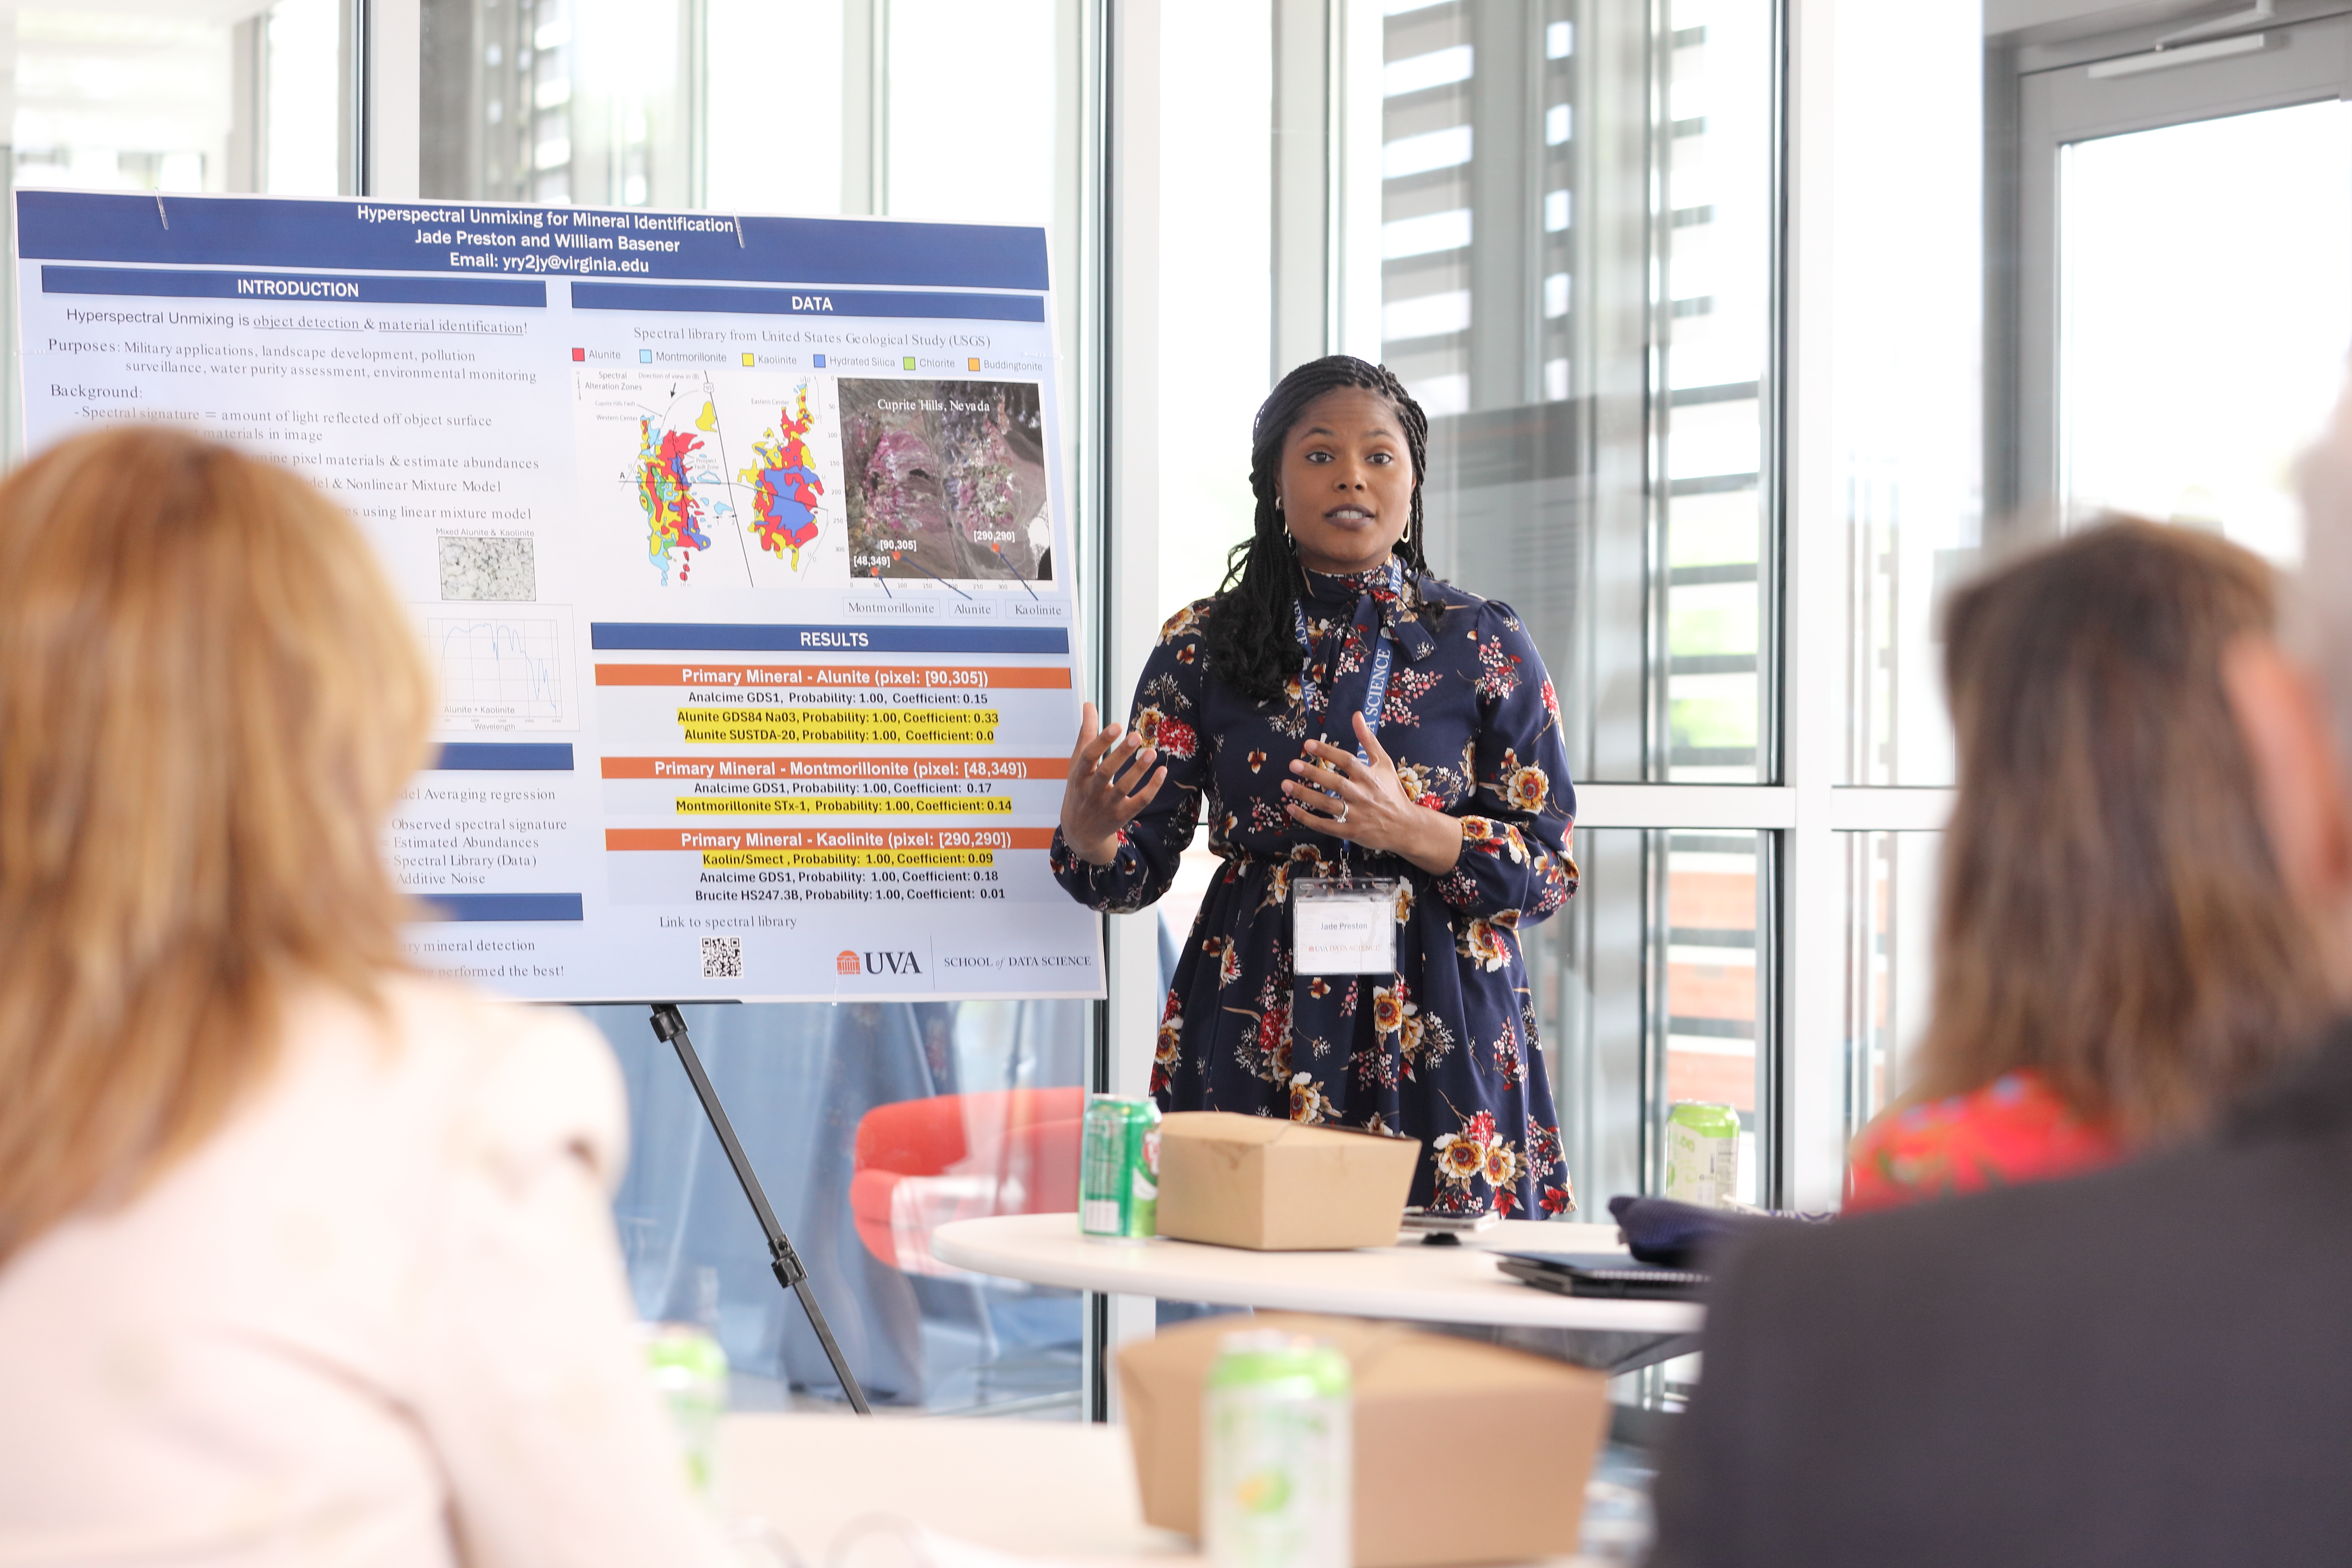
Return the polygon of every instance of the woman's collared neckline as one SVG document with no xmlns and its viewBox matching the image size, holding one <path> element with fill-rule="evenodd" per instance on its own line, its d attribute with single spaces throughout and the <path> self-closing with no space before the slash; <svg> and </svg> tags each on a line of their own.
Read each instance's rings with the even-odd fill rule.
<svg viewBox="0 0 2352 1568">
<path fill-rule="evenodd" d="M 1320 573 L 1302 565 L 1300 569 L 1305 577 L 1310 599 L 1322 602 L 1356 601 L 1375 589 L 1388 585 L 1389 563 L 1385 563 L 1360 572 L 1336 574 Z M 1410 582 L 1409 572 L 1402 580 Z"/>
</svg>

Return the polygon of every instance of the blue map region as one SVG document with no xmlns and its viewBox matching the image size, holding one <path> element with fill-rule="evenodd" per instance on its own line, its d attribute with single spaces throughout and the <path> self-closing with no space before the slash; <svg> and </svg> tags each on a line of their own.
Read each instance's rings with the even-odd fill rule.
<svg viewBox="0 0 2352 1568">
<path fill-rule="evenodd" d="M 804 489 L 822 490 L 822 479 L 814 468 L 803 465 L 782 468 L 769 468 L 760 470 L 760 485 L 775 499 L 763 509 L 767 518 L 781 529 L 786 539 L 795 545 L 805 543 L 816 531 L 815 510 L 801 498 Z"/>
</svg>

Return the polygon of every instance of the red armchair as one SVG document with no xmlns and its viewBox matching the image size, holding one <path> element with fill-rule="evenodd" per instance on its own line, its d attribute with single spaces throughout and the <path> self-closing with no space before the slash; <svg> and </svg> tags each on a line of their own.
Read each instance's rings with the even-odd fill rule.
<svg viewBox="0 0 2352 1568">
<path fill-rule="evenodd" d="M 873 1257 L 908 1273 L 948 1276 L 963 1273 L 932 1258 L 928 1243 L 933 1227 L 950 1220 L 995 1215 L 1076 1210 L 1085 1090 L 1074 1087 L 988 1091 L 907 1100 L 876 1107 L 860 1120 L 855 1142 L 851 1206 L 858 1236 Z"/>
</svg>

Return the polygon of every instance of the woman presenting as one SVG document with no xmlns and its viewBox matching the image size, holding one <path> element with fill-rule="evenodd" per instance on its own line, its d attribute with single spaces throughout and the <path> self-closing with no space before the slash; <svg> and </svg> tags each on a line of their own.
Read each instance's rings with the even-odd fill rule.
<svg viewBox="0 0 2352 1568">
<path fill-rule="evenodd" d="M 1165 1005 L 1151 1088 L 1162 1109 L 1234 1110 L 1406 1134 L 1425 1146 L 1411 1201 L 1444 1214 L 1559 1215 L 1574 1208 L 1516 930 L 1556 910 L 1574 891 L 1573 805 L 1555 696 L 1537 650 L 1509 607 L 1444 584 L 1427 571 L 1421 522 L 1427 418 L 1388 370 L 1338 355 L 1299 366 L 1276 387 L 1256 416 L 1251 458 L 1256 525 L 1218 593 L 1168 621 L 1143 673 L 1129 728 L 1101 728 L 1087 706 L 1051 860 L 1061 884 L 1091 909 L 1130 913 L 1163 894 L 1204 815 L 1223 868 L 1203 900 Z M 1378 931 L 1346 917 L 1381 900 Z"/>
</svg>

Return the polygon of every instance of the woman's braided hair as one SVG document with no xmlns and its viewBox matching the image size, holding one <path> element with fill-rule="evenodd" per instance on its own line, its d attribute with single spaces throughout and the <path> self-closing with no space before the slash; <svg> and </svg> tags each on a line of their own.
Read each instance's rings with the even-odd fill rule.
<svg viewBox="0 0 2352 1568">
<path fill-rule="evenodd" d="M 1302 572 L 1275 499 L 1286 438 L 1308 405 L 1328 392 L 1347 388 L 1366 390 L 1385 398 L 1398 413 L 1412 467 L 1413 485 L 1408 527 L 1395 549 L 1412 580 L 1430 573 L 1423 550 L 1423 483 L 1426 474 L 1428 421 L 1421 407 L 1390 369 L 1349 355 L 1331 355 L 1302 364 L 1285 376 L 1269 394 L 1254 420 L 1250 479 L 1256 504 L 1253 537 L 1232 550 L 1225 577 L 1208 617 L 1206 649 L 1210 668 L 1227 686 L 1261 703 L 1279 697 L 1306 658 L 1296 638 L 1294 605 L 1303 584 Z"/>
</svg>

